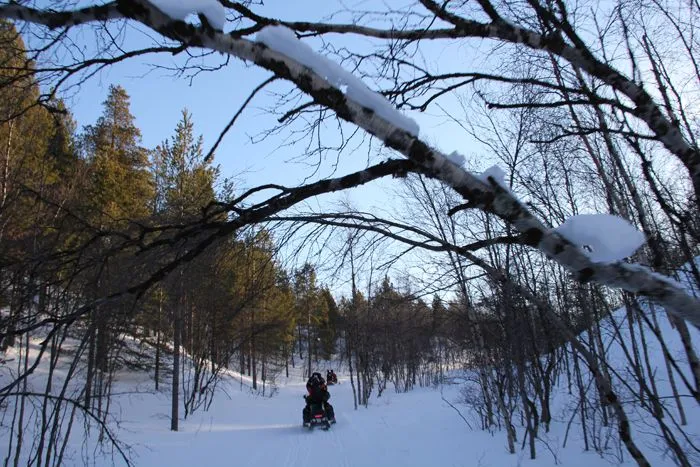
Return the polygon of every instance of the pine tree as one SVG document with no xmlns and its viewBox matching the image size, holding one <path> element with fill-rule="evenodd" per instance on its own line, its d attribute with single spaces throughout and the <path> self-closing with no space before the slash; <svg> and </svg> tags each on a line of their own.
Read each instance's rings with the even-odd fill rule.
<svg viewBox="0 0 700 467">
<path fill-rule="evenodd" d="M 312 374 L 312 359 L 318 360 L 319 354 L 320 327 L 323 323 L 328 321 L 328 303 L 322 298 L 320 289 L 317 283 L 315 268 L 308 263 L 294 273 L 294 279 L 295 307 L 297 312 L 297 324 L 300 354 L 302 358 L 302 342 L 306 340 L 307 373 Z"/>
<path fill-rule="evenodd" d="M 12 23 L 0 19 L 0 242 L 14 236 L 24 236 L 37 223 L 37 217 L 50 208 L 46 204 L 38 208 L 37 204 L 57 191 L 63 180 L 61 170 L 68 170 L 68 166 L 74 163 L 70 115 L 52 115 L 46 108 L 35 105 L 40 90 L 31 72 L 33 65 L 26 57 L 24 42 Z M 54 107 L 65 111 L 61 102 L 53 102 Z"/>
<path fill-rule="evenodd" d="M 100 228 L 111 227 L 118 225 L 123 226 L 125 221 L 143 218 L 149 214 L 149 204 L 153 197 L 153 189 L 151 175 L 148 170 L 147 150 L 141 146 L 141 133 L 129 108 L 129 97 L 124 88 L 117 85 L 111 85 L 107 99 L 103 103 L 103 113 L 95 125 L 86 127 L 84 141 L 86 156 L 90 160 L 92 172 L 91 193 Z"/>
<path fill-rule="evenodd" d="M 323 287 L 320 291 L 320 300 L 325 304 L 324 307 L 327 311 L 326 316 L 320 323 L 320 332 L 321 350 L 322 358 L 328 360 L 336 353 L 336 348 L 337 332 L 339 317 L 339 310 L 334 298 L 330 291 L 327 287 Z"/>
<path fill-rule="evenodd" d="M 284 362 L 286 377 L 289 377 L 289 361 L 293 354 L 294 340 L 294 332 L 296 325 L 297 315 L 294 308 L 294 296 L 288 273 L 281 268 L 278 267 L 276 285 L 273 298 L 271 301 L 271 307 L 272 313 L 276 316 L 280 323 L 276 337 L 271 345 L 278 345 L 281 350 L 281 357 Z"/>
<path fill-rule="evenodd" d="M 210 161 L 204 161 L 202 136 L 195 138 L 192 117 L 187 110 L 182 110 L 182 117 L 175 130 L 174 136 L 157 147 L 152 156 L 154 176 L 158 183 L 154 196 L 155 210 L 160 217 L 169 222 L 182 222 L 196 217 L 214 198 L 214 183 L 218 175 L 218 169 L 212 167 Z M 174 350 L 171 415 L 171 430 L 178 431 L 180 371 L 181 361 L 180 356 L 182 344 L 192 347 L 195 322 L 193 297 L 189 297 L 185 285 L 191 283 L 188 271 L 184 266 L 178 270 L 169 282 L 167 295 L 170 299 L 173 312 L 173 334 Z"/>
<path fill-rule="evenodd" d="M 204 161 L 202 137 L 194 138 L 194 126 L 191 115 L 185 108 L 182 112 L 182 119 L 178 122 L 173 139 L 163 141 L 156 149 L 153 157 L 155 177 L 159 180 L 159 193 L 156 197 L 162 213 L 168 218 L 180 221 L 196 216 L 214 199 L 214 183 L 218 176 L 218 168 L 211 166 L 211 160 Z"/>
<path fill-rule="evenodd" d="M 52 115 L 46 108 L 34 105 L 41 92 L 32 74 L 33 64 L 26 56 L 24 43 L 12 23 L 0 20 L 0 257 L 4 258 L 0 267 L 0 306 L 9 307 L 10 319 L 2 324 L 12 331 L 21 311 L 41 289 L 40 283 L 54 279 L 46 277 L 51 269 L 46 261 L 42 261 L 40 268 L 32 267 L 25 269 L 33 256 L 46 258 L 52 245 L 59 240 L 57 230 L 65 213 L 60 207 L 66 205 L 70 194 L 67 188 L 71 185 L 76 164 L 73 150 L 71 119 L 68 113 Z M 4 349 L 14 344 L 14 338 L 9 332 L 7 338 L 0 342 L 0 348 Z M 64 110 L 61 102 L 53 102 L 54 107 Z"/>
</svg>

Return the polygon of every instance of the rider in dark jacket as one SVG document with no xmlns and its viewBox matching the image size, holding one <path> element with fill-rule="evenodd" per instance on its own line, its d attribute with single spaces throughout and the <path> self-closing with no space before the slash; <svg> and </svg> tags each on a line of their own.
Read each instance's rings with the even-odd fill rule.
<svg viewBox="0 0 700 467">
<path fill-rule="evenodd" d="M 310 411 L 310 404 L 314 403 L 323 404 L 328 418 L 331 423 L 335 423 L 334 411 L 332 405 L 328 403 L 330 396 L 325 382 L 320 373 L 313 373 L 307 382 L 306 386 L 308 394 L 304 396 L 306 402 L 306 406 L 303 410 L 303 418 L 304 424 L 309 424 L 311 416 Z"/>
</svg>

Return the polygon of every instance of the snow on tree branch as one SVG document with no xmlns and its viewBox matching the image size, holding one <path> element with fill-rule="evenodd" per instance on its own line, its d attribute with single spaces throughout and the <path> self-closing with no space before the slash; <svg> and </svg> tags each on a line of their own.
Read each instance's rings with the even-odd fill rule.
<svg viewBox="0 0 700 467">
<path fill-rule="evenodd" d="M 499 186 L 505 189 L 508 189 L 508 186 L 505 181 L 505 173 L 499 166 L 495 165 L 490 167 L 478 176 L 484 183 L 488 183 L 489 178 L 493 179 Z"/>
<path fill-rule="evenodd" d="M 155 6 L 171 18 L 183 21 L 191 14 L 196 13 L 200 13 L 206 17 L 211 26 L 220 31 L 223 31 L 226 19 L 226 10 L 218 0 L 149 0 L 149 2 Z"/>
<path fill-rule="evenodd" d="M 448 159 L 458 166 L 462 166 L 466 163 L 466 159 L 465 156 L 456 151 L 453 151 L 453 152 L 447 155 Z"/>
<path fill-rule="evenodd" d="M 448 12 L 446 8 L 436 2 L 428 0 L 420 0 L 421 4 L 438 18 L 447 23 L 449 27 L 431 27 L 423 29 L 378 29 L 355 24 L 334 24 L 303 22 L 283 22 L 282 24 L 296 31 L 323 34 L 329 33 L 352 34 L 382 39 L 415 41 L 420 40 L 451 39 L 472 37 L 479 38 L 490 38 L 514 44 L 521 44 L 535 50 L 543 50 L 565 59 L 574 66 L 601 80 L 631 100 L 634 104 L 633 108 L 629 109 L 634 116 L 644 122 L 653 132 L 658 140 L 685 165 L 693 182 L 696 194 L 700 196 L 700 148 L 685 139 L 677 124 L 667 118 L 649 93 L 641 86 L 613 67 L 597 58 L 578 36 L 572 45 L 568 43 L 557 34 L 544 35 L 530 29 L 512 23 L 498 14 L 495 7 L 489 2 L 484 0 L 478 2 L 483 10 L 488 14 L 492 21 L 485 23 L 467 18 Z M 278 21 L 244 12 L 242 13 L 259 24 L 276 24 Z M 539 12 L 546 11 L 538 7 Z"/>
<path fill-rule="evenodd" d="M 389 101 L 379 94 L 370 90 L 361 80 L 331 60 L 315 52 L 306 44 L 297 39 L 293 31 L 283 26 L 267 26 L 256 34 L 256 41 L 264 44 L 268 47 L 306 66 L 325 79 L 337 89 L 346 89 L 345 93 L 348 98 L 366 108 L 370 109 L 392 124 L 414 136 L 419 135 L 419 128 L 416 122 L 400 113 Z"/>
<path fill-rule="evenodd" d="M 555 231 L 577 246 L 588 248 L 583 252 L 595 263 L 603 263 L 608 264 L 623 260 L 636 252 L 645 242 L 644 235 L 627 221 L 617 216 L 605 214 L 584 214 L 570 217 L 560 226 Z"/>
</svg>

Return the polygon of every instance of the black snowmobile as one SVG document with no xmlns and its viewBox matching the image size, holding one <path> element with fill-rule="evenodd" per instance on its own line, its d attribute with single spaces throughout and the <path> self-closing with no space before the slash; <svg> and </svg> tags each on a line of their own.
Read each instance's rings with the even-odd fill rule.
<svg viewBox="0 0 700 467">
<path fill-rule="evenodd" d="M 323 403 L 309 403 L 310 411 L 310 418 L 308 423 L 304 423 L 304 426 L 308 427 L 311 431 L 315 427 L 321 427 L 325 430 L 329 430 L 331 423 L 325 411 Z"/>
</svg>

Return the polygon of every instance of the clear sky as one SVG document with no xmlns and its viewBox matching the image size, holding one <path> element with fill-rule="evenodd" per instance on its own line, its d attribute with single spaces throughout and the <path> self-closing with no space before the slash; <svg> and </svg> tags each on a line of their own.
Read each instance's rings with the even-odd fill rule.
<svg viewBox="0 0 700 467">
<path fill-rule="evenodd" d="M 131 97 L 131 110 L 142 133 L 144 147 L 152 148 L 172 135 L 184 107 L 192 113 L 196 134 L 203 134 L 206 152 L 253 89 L 271 74 L 233 58 L 222 70 L 201 73 L 192 80 L 174 77 L 170 71 L 152 68 L 154 64 L 167 67 L 176 64 L 172 56 L 162 55 L 137 58 L 111 66 L 82 85 L 79 92 L 72 94 L 67 103 L 80 127 L 95 122 L 102 110 L 101 105 L 111 84 L 122 85 Z M 304 152 L 303 144 L 292 148 L 280 147 L 283 139 L 274 136 L 254 145 L 249 138 L 274 125 L 275 119 L 264 110 L 276 101 L 267 94 L 259 94 L 220 145 L 214 161 L 220 165 L 222 177 L 234 177 L 242 189 L 265 183 L 278 183 L 289 186 L 301 184 L 313 171 L 308 161 L 301 162 L 292 160 Z M 476 145 L 456 124 L 450 123 L 446 117 L 433 114 L 439 112 L 436 107 L 426 114 L 408 113 L 421 125 L 421 136 L 448 153 L 455 150 L 470 156 Z M 270 0 L 262 7 L 255 7 L 255 11 L 265 15 L 287 20 L 321 20 L 338 9 L 339 2 L 331 0 Z M 384 181 L 352 190 L 346 194 L 327 197 L 312 203 L 323 203 L 327 200 L 348 199 L 361 209 L 390 209 L 395 200 L 391 200 L 392 181 Z M 462 59 L 466 68 L 473 58 L 471 52 L 459 46 L 451 49 L 446 41 L 422 51 L 435 66 L 447 63 L 453 66 Z M 334 172 L 336 176 L 360 169 L 367 165 L 367 149 L 364 145 L 353 154 L 346 154 Z M 126 45 L 145 46 L 151 43 L 143 27 L 131 25 L 125 32 Z M 358 44 L 366 39 L 349 36 L 327 37 L 335 44 Z M 333 174 L 335 155 L 321 167 L 315 178 Z M 411 2 L 391 0 L 386 3 L 393 8 L 400 8 Z M 269 89 L 278 91 L 289 88 L 289 84 L 281 83 Z M 372 8 L 373 2 L 363 1 L 349 4 Z M 457 105 L 454 101 L 443 99 L 440 104 L 448 107 Z M 83 39 L 90 42 L 91 36 L 87 35 Z M 318 40 L 309 44 L 319 46 Z M 486 168 L 488 163 L 476 164 Z"/>
<path fill-rule="evenodd" d="M 169 55 L 136 58 L 111 66 L 87 82 L 69 99 L 68 104 L 80 126 L 95 122 L 102 110 L 100 104 L 105 98 L 109 84 L 121 84 L 131 96 L 131 108 L 143 135 L 143 145 L 153 147 L 172 134 L 182 109 L 186 107 L 193 115 L 197 133 L 203 134 L 207 150 L 212 145 L 222 129 L 255 87 L 271 74 L 233 58 L 224 69 L 213 72 L 203 72 L 192 80 L 174 77 L 170 71 L 154 69 L 152 65 L 174 66 L 175 60 Z M 223 175 L 228 176 L 245 172 L 250 185 L 270 181 L 271 176 L 280 175 L 280 180 L 288 184 L 300 183 L 309 172 L 308 166 L 288 162 L 290 158 L 303 152 L 303 147 L 279 149 L 280 140 L 275 138 L 261 144 L 252 144 L 249 138 L 274 124 L 274 119 L 263 111 L 275 101 L 265 92 L 258 95 L 223 141 L 216 154 L 216 162 L 221 165 Z M 265 15 L 291 20 L 320 20 L 338 9 L 338 2 L 325 0 L 270 0 L 264 7 L 255 9 Z M 421 123 L 421 135 L 438 144 L 447 152 L 454 150 L 469 154 L 468 139 L 445 123 L 445 119 L 436 119 L 410 111 L 410 115 Z M 132 29 L 126 32 L 127 44 L 148 44 L 145 34 Z M 345 36 L 336 36 L 337 42 L 364 40 Z M 289 85 L 280 83 L 269 88 L 275 90 L 289 89 Z M 360 165 L 366 164 L 366 152 L 359 157 Z M 393 7 L 408 3 L 394 1 L 388 2 Z M 436 56 L 435 61 L 442 61 L 446 57 Z M 353 3 L 367 5 L 366 1 Z M 217 58 L 208 63 L 221 60 Z"/>
</svg>

